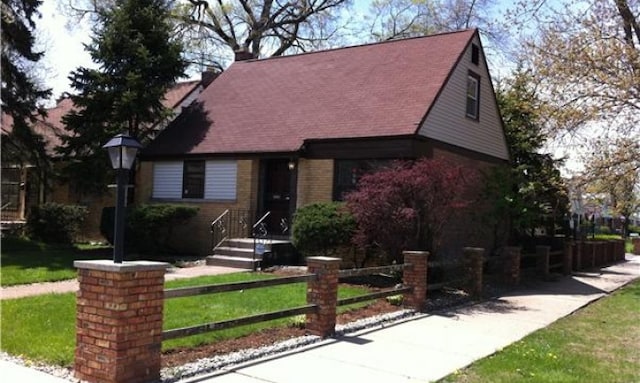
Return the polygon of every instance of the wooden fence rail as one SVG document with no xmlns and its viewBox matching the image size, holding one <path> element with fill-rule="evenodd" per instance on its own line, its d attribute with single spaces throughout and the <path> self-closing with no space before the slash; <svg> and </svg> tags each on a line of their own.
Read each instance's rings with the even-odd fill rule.
<svg viewBox="0 0 640 383">
<path fill-rule="evenodd" d="M 326 291 L 336 296 L 328 297 L 335 303 L 327 306 L 334 307 L 333 311 L 334 323 L 331 327 L 335 326 L 335 307 L 367 301 L 394 295 L 412 293 L 415 287 L 405 281 L 405 285 L 398 288 L 376 292 L 348 298 L 337 299 L 337 283 L 339 278 L 386 273 L 396 270 L 411 270 L 415 268 L 415 264 L 409 263 L 397 265 L 346 270 L 338 270 L 339 259 L 318 257 L 314 260 L 328 268 L 320 267 L 317 272 L 302 275 L 244 282 L 239 282 L 170 289 L 164 289 L 164 299 L 202 295 L 251 289 L 306 282 L 309 284 L 307 298 L 307 305 L 299 307 L 286 309 L 215 322 L 162 331 L 162 340 L 168 340 L 230 328 L 304 314 L 309 315 L 319 315 L 322 308 L 320 302 L 327 303 Z M 426 254 L 424 260 L 424 266 L 426 271 Z M 321 332 L 332 332 L 332 329 Z M 312 282 L 317 287 L 311 287 Z M 324 290 L 319 292 L 315 289 Z M 321 334 L 325 336 L 329 334 Z"/>
<path fill-rule="evenodd" d="M 306 282 L 317 277 L 313 274 L 305 274 L 305 275 L 285 277 L 244 282 L 237 282 L 222 284 L 205 285 L 201 286 L 169 289 L 164 290 L 164 294 L 165 299 L 200 295 L 227 292 L 244 290 L 267 287 L 288 284 Z"/>
<path fill-rule="evenodd" d="M 347 298 L 337 299 L 337 306 L 342 306 L 382 298 L 400 294 L 412 291 L 413 287 L 402 287 L 393 289 L 383 290 L 376 292 Z"/>
<path fill-rule="evenodd" d="M 398 271 L 402 270 L 407 267 L 411 267 L 412 265 L 408 263 L 398 265 L 392 265 L 375 267 L 350 269 L 340 270 L 338 274 L 340 278 L 345 278 L 349 277 L 370 275 L 379 274 L 389 273 L 393 271 Z"/>
<path fill-rule="evenodd" d="M 162 341 L 178 338 L 215 331 L 230 328 L 288 317 L 311 313 L 317 311 L 318 306 L 314 304 L 304 306 L 249 316 L 223 321 L 216 322 L 200 325 L 163 331 Z"/>
</svg>

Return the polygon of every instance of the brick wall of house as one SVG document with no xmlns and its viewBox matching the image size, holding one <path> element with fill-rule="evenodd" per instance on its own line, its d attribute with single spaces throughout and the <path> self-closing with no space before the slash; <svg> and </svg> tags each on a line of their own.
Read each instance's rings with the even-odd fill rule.
<svg viewBox="0 0 640 383">
<path fill-rule="evenodd" d="M 93 240 L 102 241 L 106 241 L 100 232 L 100 225 L 103 207 L 115 206 L 116 197 L 115 196 L 115 188 L 114 188 L 101 195 L 86 196 L 80 199 L 77 203 L 87 207 L 88 211 L 88 215 L 85 220 L 80 235 L 82 240 L 89 241 Z"/>
<path fill-rule="evenodd" d="M 334 162 L 332 159 L 324 160 L 300 159 L 298 163 L 298 177 L 297 200 L 297 207 L 301 207 L 316 202 L 328 202 L 332 201 L 333 193 L 333 184 Z"/>
<path fill-rule="evenodd" d="M 72 191 L 69 182 L 54 181 L 54 182 L 46 197 L 46 202 L 53 202 L 63 204 L 72 204 L 85 206 L 88 210 L 88 214 L 80 230 L 79 237 L 79 241 L 106 241 L 100 232 L 100 225 L 103 207 L 115 205 L 115 189 L 111 188 L 103 194 L 80 195 Z"/>
<path fill-rule="evenodd" d="M 142 162 L 139 173 L 138 192 L 136 196 L 136 203 L 182 203 L 199 208 L 197 216 L 191 219 L 188 224 L 175 228 L 170 245 L 180 251 L 197 254 L 201 256 L 210 255 L 211 249 L 211 240 L 210 225 L 212 221 L 227 209 L 256 209 L 258 184 L 259 160 L 238 160 L 237 186 L 236 193 L 237 197 L 235 201 L 226 201 L 222 202 L 177 200 L 163 201 L 152 199 L 153 168 L 151 162 Z"/>
<path fill-rule="evenodd" d="M 135 182 L 136 186 L 135 200 L 135 204 L 146 203 L 150 200 L 152 195 L 153 175 L 153 167 L 152 162 L 144 161 L 139 161 L 136 173 L 136 178 Z"/>
<path fill-rule="evenodd" d="M 471 158 L 463 154 L 441 148 L 433 148 L 433 158 L 440 158 L 452 163 L 460 165 L 466 168 L 473 169 L 480 173 L 465 198 L 475 201 L 468 212 L 452 217 L 446 227 L 442 242 L 442 255 L 461 255 L 463 247 L 480 247 L 489 250 L 496 246 L 496 241 L 501 243 L 502 239 L 495 237 L 493 228 L 486 216 L 492 207 L 484 203 L 480 197 L 484 186 L 482 172 L 488 172 L 493 167 L 501 165 L 476 158 Z"/>
</svg>

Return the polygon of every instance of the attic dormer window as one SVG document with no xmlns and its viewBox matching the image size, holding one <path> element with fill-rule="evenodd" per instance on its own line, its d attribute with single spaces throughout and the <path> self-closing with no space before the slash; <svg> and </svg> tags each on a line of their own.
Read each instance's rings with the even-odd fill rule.
<svg viewBox="0 0 640 383">
<path fill-rule="evenodd" d="M 480 56 L 479 46 L 475 44 L 472 44 L 471 55 L 471 62 L 476 65 L 479 65 L 479 54 Z"/>
<path fill-rule="evenodd" d="M 479 120 L 479 112 L 480 80 L 480 76 L 472 72 L 469 72 L 467 81 L 466 102 L 466 115 L 467 117 L 475 120 Z"/>
</svg>

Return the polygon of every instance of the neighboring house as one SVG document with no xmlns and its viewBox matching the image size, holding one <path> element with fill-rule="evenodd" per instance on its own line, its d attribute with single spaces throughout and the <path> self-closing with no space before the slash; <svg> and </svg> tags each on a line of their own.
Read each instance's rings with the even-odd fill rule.
<svg viewBox="0 0 640 383">
<path fill-rule="evenodd" d="M 73 204 L 80 204 L 88 207 L 89 216 L 81 234 L 88 239 L 102 239 L 99 230 L 100 215 L 104 206 L 113 206 L 115 197 L 112 192 L 101 195 L 84 195 L 75 191 L 72 185 L 54 180 L 38 178 L 34 176 L 37 171 L 33 165 L 2 162 L 2 221 L 14 221 L 21 222 L 25 220 L 31 207 L 46 202 L 53 202 Z M 54 166 L 58 168 L 65 165 L 56 156 L 55 148 L 61 144 L 60 136 L 65 135 L 67 131 L 62 120 L 65 115 L 72 110 L 74 106 L 70 98 L 62 97 L 57 102 L 56 106 L 47 110 L 47 118 L 41 118 L 34 124 L 33 129 L 45 138 L 48 153 L 54 161 Z M 173 108 L 173 117 L 158 123 L 155 129 L 158 133 L 174 118 L 181 113 L 182 109 L 190 104 L 215 77 L 214 73 L 204 72 L 202 80 L 177 83 L 168 91 L 163 102 L 164 107 Z M 2 119 L 2 135 L 10 134 L 12 130 L 11 117 L 3 114 Z"/>
<path fill-rule="evenodd" d="M 250 212 L 250 225 L 270 210 L 270 232 L 280 235 L 297 208 L 314 202 L 340 200 L 344 193 L 354 188 L 360 173 L 395 159 L 440 157 L 478 169 L 508 163 L 509 156 L 502 125 L 482 46 L 477 29 L 280 57 L 235 62 L 210 86 L 141 153 L 137 201 L 183 203 L 199 206 L 199 214 L 190 224 L 182 227 L 174 247 L 201 254 L 211 254 L 210 223 L 226 210 Z M 457 230 L 466 242 L 458 245 L 476 245 L 482 241 Z"/>
</svg>

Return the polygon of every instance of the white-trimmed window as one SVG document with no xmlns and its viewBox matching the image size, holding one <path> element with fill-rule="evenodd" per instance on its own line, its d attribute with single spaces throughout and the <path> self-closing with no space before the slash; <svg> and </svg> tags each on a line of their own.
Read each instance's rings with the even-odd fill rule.
<svg viewBox="0 0 640 383">
<path fill-rule="evenodd" d="M 153 168 L 153 183 L 152 198 L 161 199 L 194 199 L 217 200 L 236 200 L 237 174 L 237 162 L 230 160 L 190 160 L 188 161 L 163 161 L 155 162 Z"/>
<path fill-rule="evenodd" d="M 469 72 L 467 80 L 466 103 L 466 116 L 472 119 L 479 120 L 479 115 L 480 77 L 476 74 L 472 72 Z"/>
</svg>

